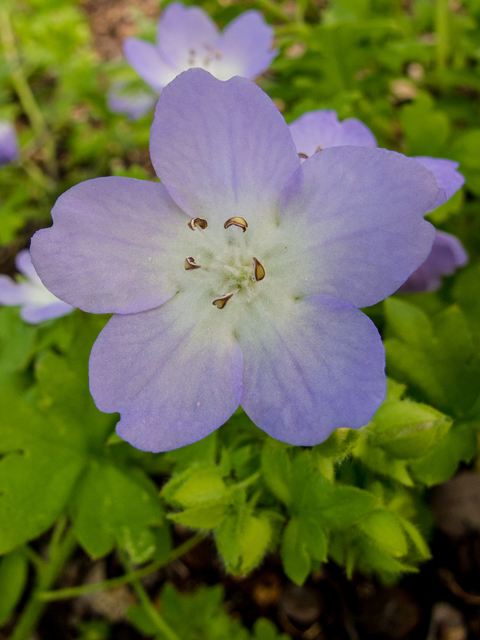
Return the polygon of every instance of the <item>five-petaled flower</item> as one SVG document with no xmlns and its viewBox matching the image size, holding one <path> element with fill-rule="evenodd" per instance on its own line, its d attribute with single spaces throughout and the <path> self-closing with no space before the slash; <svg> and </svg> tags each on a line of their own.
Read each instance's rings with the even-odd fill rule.
<svg viewBox="0 0 480 640">
<path fill-rule="evenodd" d="M 158 93 L 181 72 L 191 68 L 198 67 L 207 70 L 218 79 L 227 80 L 237 75 L 252 79 L 259 75 L 269 67 L 277 51 L 272 49 L 273 29 L 265 21 L 260 12 L 252 10 L 243 13 L 234 20 L 220 33 L 208 14 L 198 7 L 185 7 L 180 3 L 174 2 L 168 6 L 162 14 L 158 24 L 156 45 L 136 38 L 127 38 L 124 42 L 124 52 L 128 61 L 141 77 Z"/>
<path fill-rule="evenodd" d="M 224 423 L 240 404 L 255 424 L 277 439 L 302 446 L 319 443 L 338 427 L 358 428 L 368 422 L 385 396 L 384 348 L 375 324 L 357 308 L 374 304 L 394 292 L 424 260 L 430 250 L 436 230 L 422 216 L 437 199 L 439 190 L 433 174 L 414 160 L 381 148 L 337 147 L 315 154 L 301 165 L 289 128 L 271 100 L 251 81 L 238 77 L 222 83 L 200 68 L 183 73 L 162 91 L 151 130 L 150 155 L 161 184 L 119 177 L 100 178 L 77 185 L 61 196 L 52 211 L 54 225 L 35 234 L 31 249 L 35 265 L 45 285 L 60 298 L 88 312 L 115 313 L 94 344 L 90 361 L 90 388 L 97 406 L 104 412 L 121 412 L 116 433 L 139 449 L 161 452 L 199 440 Z"/>
<path fill-rule="evenodd" d="M 377 147 L 375 136 L 366 125 L 356 118 L 349 118 L 340 122 L 334 110 L 318 110 L 306 113 L 290 125 L 290 130 L 301 159 L 303 160 L 320 150 L 336 146 L 348 145 Z M 426 260 L 398 290 L 408 293 L 433 291 L 441 287 L 441 276 L 452 275 L 458 267 L 464 266 L 468 261 L 468 255 L 459 239 L 448 233 L 437 231 L 431 251 Z M 418 156 L 414 158 L 435 175 L 440 191 L 436 202 L 431 206 L 430 212 L 450 199 L 463 185 L 465 180 L 462 174 L 457 171 L 459 163 L 451 160 L 440 158 Z"/>
<path fill-rule="evenodd" d="M 36 324 L 42 321 L 63 316 L 71 312 L 74 307 L 58 299 L 43 285 L 32 264 L 29 250 L 22 250 L 17 255 L 15 261 L 16 268 L 24 277 L 21 281 L 16 282 L 6 275 L 0 275 L 0 304 L 8 306 L 21 306 L 20 314 L 23 320 L 31 324 Z"/>
<path fill-rule="evenodd" d="M 6 121 L 0 121 L 0 166 L 4 164 L 12 162 L 18 159 L 19 155 L 19 150 L 16 132 L 12 124 Z"/>
</svg>

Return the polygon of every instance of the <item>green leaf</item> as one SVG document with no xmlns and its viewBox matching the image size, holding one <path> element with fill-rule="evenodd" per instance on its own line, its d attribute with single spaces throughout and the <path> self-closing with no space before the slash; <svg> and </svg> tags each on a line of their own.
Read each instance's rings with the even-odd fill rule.
<svg viewBox="0 0 480 640">
<path fill-rule="evenodd" d="M 28 563 L 26 554 L 24 549 L 20 548 L 10 553 L 3 557 L 0 563 L 0 626 L 3 626 L 9 619 L 21 597 L 27 581 Z"/>
<path fill-rule="evenodd" d="M 0 426 L 0 453 L 5 455 L 0 461 L 0 546 L 0 553 L 7 552 L 28 540 L 38 536 L 51 526 L 67 502 L 72 489 L 88 458 L 84 433 L 60 420 L 53 412 L 48 419 L 27 404 L 22 398 L 11 391 L 7 393 L 0 392 L 0 412 L 2 419 Z"/>
<path fill-rule="evenodd" d="M 460 462 L 468 462 L 475 456 L 477 449 L 476 424 L 454 424 L 454 425 L 443 439 L 438 442 L 424 457 L 415 460 L 410 463 L 412 474 L 419 480 L 428 486 L 432 486 L 448 480 L 455 472 Z"/>
<path fill-rule="evenodd" d="M 333 486 L 330 491 L 317 497 L 316 504 L 314 507 L 319 522 L 333 529 L 342 529 L 357 523 L 376 506 L 376 497 L 369 492 L 352 486 Z"/>
<path fill-rule="evenodd" d="M 109 462 L 92 460 L 76 487 L 71 501 L 70 510 L 75 534 L 86 551 L 93 557 L 102 557 L 111 551 L 116 544 L 127 550 L 133 562 L 142 562 L 151 557 L 155 550 L 155 541 L 150 527 L 161 523 L 163 511 L 154 485 L 144 477 L 140 483 L 131 470 L 118 468 Z M 144 487 L 147 481 L 149 488 Z"/>
<path fill-rule="evenodd" d="M 447 116 L 442 112 L 435 109 L 432 98 L 428 94 L 424 93 L 418 97 L 416 101 L 403 107 L 401 112 L 400 119 L 407 144 L 407 149 L 408 155 L 417 156 L 438 156 L 445 144 L 449 131 L 449 122 Z"/>
<path fill-rule="evenodd" d="M 273 494 L 286 505 L 291 504 L 292 498 L 291 489 L 289 485 L 292 472 L 290 458 L 287 449 L 283 447 L 265 445 L 262 451 L 261 461 L 263 476 L 267 485 Z"/>
<path fill-rule="evenodd" d="M 228 488 L 223 480 L 220 468 L 214 465 L 202 464 L 194 464 L 172 478 L 163 488 L 162 493 L 166 501 L 178 507 L 190 507 L 199 506 L 204 502 L 208 502 L 214 500 L 226 500 L 228 496 Z"/>
<path fill-rule="evenodd" d="M 169 513 L 168 518 L 174 522 L 193 529 L 202 529 L 206 530 L 213 529 L 221 524 L 228 510 L 228 504 L 220 504 L 215 500 L 210 503 L 197 507 L 190 508 L 180 513 Z"/>
<path fill-rule="evenodd" d="M 20 317 L 18 308 L 4 307 L 0 309 L 0 363 L 3 371 L 11 372 L 24 370 L 32 357 L 37 336 L 37 327 L 31 325 L 22 320 Z"/>
<path fill-rule="evenodd" d="M 435 442 L 445 435 L 452 424 L 452 420 L 440 412 L 427 405 L 405 400 L 384 402 L 377 411 L 372 421 L 374 426 L 369 435 L 369 444 L 380 446 L 396 458 L 409 459 L 423 456 Z"/>
<path fill-rule="evenodd" d="M 272 529 L 268 517 L 263 514 L 258 516 L 252 514 L 249 505 L 245 505 L 231 511 L 229 515 L 225 517 L 215 531 L 215 538 L 218 550 L 225 564 L 227 571 L 234 573 L 246 573 L 259 564 L 266 552 L 272 536 Z"/>
<path fill-rule="evenodd" d="M 361 530 L 372 539 L 379 548 L 391 555 L 395 557 L 400 557 L 406 555 L 408 548 L 407 541 L 398 519 L 395 514 L 387 510 L 381 510 L 379 509 L 371 513 L 364 519 L 360 525 Z"/>
<path fill-rule="evenodd" d="M 311 565 L 311 561 L 307 542 L 302 535 L 302 523 L 299 517 L 295 517 L 290 520 L 285 529 L 283 535 L 281 549 L 281 557 L 285 573 L 292 581 L 298 585 L 302 585 L 310 573 Z"/>
</svg>

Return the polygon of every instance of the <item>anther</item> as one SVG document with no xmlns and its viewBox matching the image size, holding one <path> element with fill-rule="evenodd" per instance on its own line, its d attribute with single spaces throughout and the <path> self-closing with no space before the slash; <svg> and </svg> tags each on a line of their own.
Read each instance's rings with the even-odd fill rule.
<svg viewBox="0 0 480 640">
<path fill-rule="evenodd" d="M 318 147 L 317 145 L 316 152 L 319 152 L 323 150 L 323 147 L 319 145 Z"/>
<path fill-rule="evenodd" d="M 201 268 L 201 265 L 196 264 L 194 258 L 192 257 L 187 257 L 185 261 L 185 270 L 192 270 Z"/>
<path fill-rule="evenodd" d="M 196 225 L 202 229 L 206 229 L 208 225 L 206 220 L 199 217 L 194 217 L 189 221 L 188 225 L 191 230 L 195 230 Z"/>
<path fill-rule="evenodd" d="M 233 225 L 242 228 L 243 232 L 247 231 L 248 225 L 248 224 L 244 218 L 240 217 L 232 217 L 225 222 L 224 227 L 226 229 Z"/>
<path fill-rule="evenodd" d="M 254 257 L 252 259 L 254 270 L 254 275 L 253 277 L 254 281 L 260 281 L 264 279 L 265 275 L 265 270 L 262 264 Z"/>
<path fill-rule="evenodd" d="M 298 153 L 299 158 L 306 159 L 307 159 L 310 157 L 306 154 L 301 152 Z"/>
<path fill-rule="evenodd" d="M 230 293 L 218 298 L 214 300 L 212 304 L 216 306 L 217 308 L 222 309 L 224 308 L 233 295 L 233 293 Z"/>
</svg>

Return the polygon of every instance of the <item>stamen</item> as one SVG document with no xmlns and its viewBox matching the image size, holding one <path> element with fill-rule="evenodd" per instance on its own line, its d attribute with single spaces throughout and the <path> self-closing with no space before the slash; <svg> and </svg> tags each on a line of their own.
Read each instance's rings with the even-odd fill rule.
<svg viewBox="0 0 480 640">
<path fill-rule="evenodd" d="M 233 293 L 231 293 L 223 296 L 214 300 L 212 304 L 216 306 L 217 308 L 222 309 L 224 308 L 233 295 Z"/>
<path fill-rule="evenodd" d="M 307 154 L 299 152 L 298 154 L 299 158 L 306 159 L 310 158 L 309 157 Z"/>
<path fill-rule="evenodd" d="M 264 279 L 265 275 L 265 270 L 263 266 L 260 262 L 259 260 L 254 257 L 252 259 L 254 270 L 254 275 L 253 277 L 254 281 L 260 281 Z"/>
<path fill-rule="evenodd" d="M 191 230 L 195 230 L 196 225 L 202 229 L 206 229 L 208 225 L 207 221 L 206 220 L 199 217 L 194 217 L 189 221 L 188 225 Z"/>
<path fill-rule="evenodd" d="M 196 264 L 194 258 L 192 257 L 187 257 L 185 261 L 185 270 L 189 270 L 200 269 L 201 265 Z"/>
<path fill-rule="evenodd" d="M 240 217 L 232 217 L 225 222 L 224 227 L 226 229 L 233 225 L 242 228 L 243 232 L 247 231 L 248 225 L 248 224 L 244 218 Z"/>
<path fill-rule="evenodd" d="M 317 145 L 316 152 L 319 152 L 323 150 L 323 147 L 319 145 L 318 147 Z"/>
</svg>

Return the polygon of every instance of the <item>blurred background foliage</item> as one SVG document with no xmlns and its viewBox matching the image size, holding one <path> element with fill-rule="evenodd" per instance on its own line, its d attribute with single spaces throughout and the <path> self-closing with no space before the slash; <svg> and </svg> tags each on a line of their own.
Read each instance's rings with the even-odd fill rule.
<svg viewBox="0 0 480 640">
<path fill-rule="evenodd" d="M 361 431 L 338 430 L 324 443 L 306 450 L 276 442 L 254 426 L 240 409 L 221 429 L 204 440 L 174 452 L 156 455 L 139 452 L 113 435 L 116 417 L 99 413 L 89 395 L 87 367 L 90 348 L 107 318 L 79 313 L 35 326 L 24 324 L 15 308 L 0 308 L 0 555 L 0 621 L 16 640 L 29 638 L 49 602 L 98 591 L 91 583 L 54 591 L 55 582 L 71 555 L 100 559 L 115 551 L 125 573 L 106 577 L 102 589 L 132 584 L 138 598 L 127 611 L 130 624 L 146 637 L 192 639 L 284 639 L 274 624 L 260 617 L 251 630 L 226 615 L 221 586 L 203 586 L 191 595 L 181 594 L 157 572 L 207 537 L 212 538 L 226 572 L 243 577 L 260 565 L 266 554 L 279 554 L 286 577 L 300 586 L 329 559 L 342 567 L 350 578 L 357 570 L 392 583 L 430 557 L 428 541 L 434 524 L 428 505 L 429 488 L 449 479 L 461 465 L 475 461 L 480 420 L 480 205 L 480 0 L 454 0 L 255 0 L 206 0 L 200 4 L 221 27 L 244 10 L 257 7 L 275 27 L 280 54 L 258 83 L 275 101 L 288 123 L 310 109 L 334 108 L 341 118 L 356 117 L 369 125 L 380 145 L 411 155 L 428 155 L 456 159 L 467 181 L 462 191 L 428 217 L 440 228 L 458 235 L 469 252 L 471 262 L 434 293 L 395 296 L 367 311 L 385 336 L 389 395 L 370 424 Z M 15 123 L 21 146 L 21 160 L 0 169 L 0 265 L 4 273 L 13 273 L 13 258 L 37 228 L 50 225 L 50 209 L 61 192 L 83 180 L 110 174 L 155 180 L 147 151 L 152 112 L 135 122 L 109 112 L 105 95 L 114 82 L 124 82 L 133 90 L 146 88 L 121 57 L 121 38 L 134 33 L 153 41 L 160 5 L 155 2 L 138 3 L 61 0 L 4 0 L 0 9 L 0 118 Z M 80 624 L 77 637 L 93 640 L 109 637 L 109 624 L 96 620 Z M 161 576 L 147 588 L 137 579 L 149 575 Z M 149 596 L 161 602 L 161 616 Z"/>
</svg>

